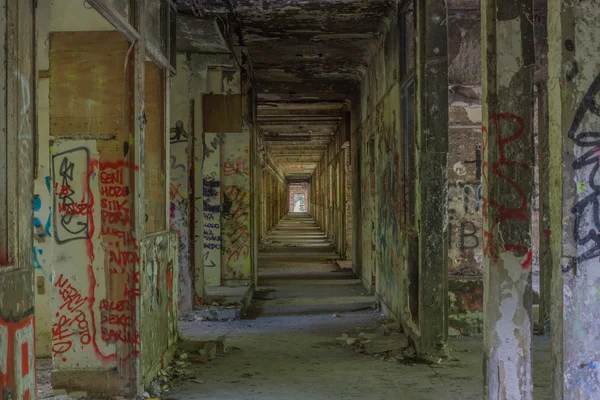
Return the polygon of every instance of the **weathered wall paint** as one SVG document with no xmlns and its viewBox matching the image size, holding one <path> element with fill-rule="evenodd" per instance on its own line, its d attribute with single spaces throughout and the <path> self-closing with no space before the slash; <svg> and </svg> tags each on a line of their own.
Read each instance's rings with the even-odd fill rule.
<svg viewBox="0 0 600 400">
<path fill-rule="evenodd" d="M 7 399 L 26 400 L 36 398 L 35 354 L 35 343 L 34 334 L 35 328 L 33 316 L 29 316 L 17 321 L 4 320 L 0 315 L 0 383 L 2 390 L 0 393 L 0 399 Z M 1 278 L 0 283 L 3 283 Z"/>
<path fill-rule="evenodd" d="M 400 97 L 399 86 L 396 82 L 385 98 L 380 102 L 372 116 L 376 138 L 376 187 L 377 195 L 375 201 L 377 213 L 376 244 L 377 242 L 376 259 L 377 293 L 388 305 L 395 315 L 400 315 L 400 295 L 401 290 L 402 247 L 400 241 L 400 225 L 398 219 L 402 211 L 402 173 L 400 159 L 400 123 L 398 110 Z"/>
<path fill-rule="evenodd" d="M 532 318 L 531 277 L 532 255 L 531 225 L 534 182 L 534 153 L 532 123 L 534 52 L 533 3 L 525 0 L 512 3 L 487 0 L 482 3 L 482 55 L 483 59 L 482 80 L 483 117 L 482 140 L 483 224 L 484 282 L 484 396 L 490 399 L 518 398 L 533 399 L 532 368 Z"/>
<path fill-rule="evenodd" d="M 250 251 L 251 247 L 250 234 L 250 196 L 249 131 L 246 127 L 242 133 L 225 134 L 224 143 L 220 146 L 221 156 L 221 234 L 222 238 L 221 251 L 221 263 L 222 279 L 225 284 L 231 285 L 248 282 L 251 277 Z"/>
<path fill-rule="evenodd" d="M 51 331 L 52 322 L 50 302 L 53 282 L 52 261 L 53 257 L 52 252 L 52 210 L 53 198 L 50 175 L 50 164 L 49 149 L 47 145 L 38 147 L 38 177 L 35 181 L 33 209 L 34 210 L 33 255 L 36 285 L 35 307 L 36 311 L 35 317 L 37 334 L 36 339 L 36 356 L 41 357 L 51 357 L 52 338 Z M 49 78 L 38 79 L 38 143 L 48 143 L 49 137 L 48 115 L 49 97 Z"/>
<path fill-rule="evenodd" d="M 33 201 L 35 162 L 35 141 L 36 113 L 34 100 L 36 95 L 35 62 L 35 11 L 33 2 L 8 1 L 3 3 L 3 9 L 7 11 L 0 20 L 0 84 L 6 97 L 0 108 L 0 114 L 4 124 L 3 143 L 0 147 L 0 158 L 3 162 L 0 168 L 1 179 L 0 224 L 0 399 L 28 400 L 36 397 L 34 295 L 33 226 L 34 212 L 32 207 Z"/>
<path fill-rule="evenodd" d="M 600 278 L 598 204 L 598 153 L 600 125 L 600 115 L 597 104 L 600 92 L 600 44 L 596 36 L 600 29 L 600 9 L 595 1 L 585 0 L 576 2 L 549 2 L 548 14 L 549 70 L 548 95 L 549 102 L 550 162 L 550 240 L 554 265 L 552 272 L 551 324 L 553 373 L 553 399 L 591 399 L 600 397 L 600 382 L 598 371 L 600 356 L 600 337 L 596 334 L 600 329 Z"/>
<path fill-rule="evenodd" d="M 136 238 L 134 214 L 139 203 L 134 202 L 136 184 L 134 178 L 141 168 L 131 161 L 139 150 L 129 125 L 130 121 L 124 106 L 129 98 L 125 83 L 130 77 L 122 67 L 130 45 L 120 34 L 112 32 L 53 32 L 50 39 L 50 132 L 55 139 L 51 146 L 47 141 L 39 144 L 51 155 L 52 220 L 53 296 L 52 350 L 54 366 L 53 381 L 56 389 L 85 390 L 89 393 L 132 393 L 137 391 L 136 381 L 145 383 L 154 378 L 161 363 L 168 362 L 175 339 L 178 291 L 178 233 L 157 233 L 145 238 Z M 88 380 L 80 378 L 91 372 L 99 372 L 97 379 Z M 149 123 L 153 123 L 157 113 L 147 115 Z M 77 57 L 71 57 L 73 45 L 78 49 Z M 94 73 L 86 73 L 90 64 L 94 64 Z M 78 44 L 87 43 L 84 51 Z"/>
<path fill-rule="evenodd" d="M 50 131 L 49 122 L 49 77 L 39 76 L 38 81 L 37 106 L 38 155 L 38 174 L 35 180 L 33 209 L 34 213 L 34 239 L 33 256 L 35 272 L 36 288 L 35 318 L 36 324 L 36 355 L 40 357 L 50 357 L 52 344 L 52 317 L 51 303 L 53 278 L 52 269 L 53 250 L 52 241 L 52 192 L 50 178 L 50 153 L 48 144 Z M 99 14 L 95 10 L 86 8 L 79 4 L 75 6 L 69 2 L 54 0 L 39 0 L 37 4 L 37 12 L 45 18 L 38 18 L 38 37 L 47 38 L 51 32 L 78 31 L 115 31 L 114 27 Z M 49 42 L 42 40 L 38 40 L 36 65 L 40 71 L 49 71 Z"/>
<path fill-rule="evenodd" d="M 204 135 L 206 144 L 202 171 L 203 179 L 203 236 L 204 284 L 207 286 L 221 286 L 221 255 L 222 251 L 221 218 L 221 201 L 222 195 L 221 186 L 221 147 L 223 143 L 224 134 L 206 133 Z"/>
<path fill-rule="evenodd" d="M 400 218 L 402 210 L 402 187 L 403 179 L 401 167 L 400 126 L 400 89 L 398 77 L 399 59 L 390 55 L 399 52 L 398 26 L 394 24 L 383 38 L 370 66 L 362 81 L 359 107 L 361 114 L 354 108 L 353 113 L 353 124 L 357 119 L 359 124 L 355 136 L 360 147 L 358 160 L 360 164 L 361 212 L 360 220 L 362 244 L 360 243 L 361 269 L 363 284 L 369 289 L 372 284 L 381 301 L 397 316 L 401 313 L 401 292 L 405 292 L 406 279 L 402 270 L 403 247 L 401 243 L 400 228 Z"/>
<path fill-rule="evenodd" d="M 190 157 L 193 127 L 192 128 L 190 89 L 190 74 L 187 56 L 179 54 L 177 58 L 177 74 L 172 81 L 170 105 L 171 109 L 170 148 L 171 152 L 169 157 L 170 165 L 170 228 L 178 231 L 179 239 L 178 269 L 179 295 L 179 312 L 191 310 L 193 301 L 192 294 L 192 278 L 189 252 L 190 206 L 189 202 L 190 176 Z"/>
<path fill-rule="evenodd" d="M 53 363 L 56 369 L 74 369 L 78 367 L 93 368 L 112 367 L 116 365 L 114 361 L 115 346 L 100 339 L 107 327 L 100 316 L 102 311 L 99 299 L 107 299 L 105 275 L 102 271 L 105 263 L 105 255 L 101 240 L 96 240 L 100 233 L 99 229 L 102 225 L 102 207 L 98 207 L 100 201 L 100 180 L 106 181 L 108 172 L 99 170 L 99 156 L 95 141 L 66 140 L 53 142 L 51 166 L 53 201 L 53 218 L 54 226 L 52 267 L 54 278 L 53 282 L 52 309 L 53 320 L 52 331 L 52 345 Z M 89 351 L 97 351 L 97 355 L 89 358 L 84 355 Z"/>
<path fill-rule="evenodd" d="M 173 357 L 179 335 L 178 320 L 178 304 L 176 296 L 179 292 L 177 287 L 178 283 L 178 254 L 180 253 L 179 232 L 173 231 L 168 234 L 154 235 L 143 240 L 140 244 L 140 312 L 139 317 L 140 325 L 140 365 L 143 385 L 147 386 L 155 378 L 159 371 L 167 366 Z"/>
</svg>

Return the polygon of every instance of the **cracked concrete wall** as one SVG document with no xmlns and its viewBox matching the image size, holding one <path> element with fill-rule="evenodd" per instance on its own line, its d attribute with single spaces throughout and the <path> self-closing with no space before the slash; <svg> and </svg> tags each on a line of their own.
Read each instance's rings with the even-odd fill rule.
<svg viewBox="0 0 600 400">
<path fill-rule="evenodd" d="M 597 106 L 600 93 L 600 43 L 597 39 L 600 28 L 600 9 L 595 1 L 585 0 L 577 2 L 548 3 L 549 80 L 548 84 L 550 148 L 550 241 L 554 263 L 552 270 L 551 324 L 554 399 L 600 398 L 600 382 L 597 371 L 600 358 L 600 337 L 596 334 L 600 329 L 600 269 L 598 237 L 600 230 L 596 206 L 598 202 L 598 137 L 600 130 L 600 113 Z"/>
<path fill-rule="evenodd" d="M 231 105 L 238 105 L 237 100 L 246 95 L 241 93 L 241 74 L 232 55 L 224 55 L 192 54 L 190 58 L 191 82 L 191 95 L 196 105 L 194 117 L 196 129 L 196 142 L 200 142 L 203 150 L 195 152 L 196 188 L 195 201 L 200 212 L 196 213 L 195 224 L 196 236 L 201 235 L 203 240 L 202 244 L 196 243 L 195 249 L 196 269 L 203 268 L 203 274 L 196 273 L 196 304 L 202 303 L 202 296 L 197 292 L 201 286 L 242 285 L 251 282 L 252 259 L 252 244 L 250 238 L 251 211 L 250 206 L 250 137 L 251 127 L 236 110 L 219 109 L 215 102 L 207 105 L 207 96 L 214 95 L 214 99 L 221 99 Z M 211 115 L 203 115 L 207 107 L 215 107 Z M 226 128 L 214 128 L 219 125 Z M 226 127 L 235 125 L 239 128 Z M 212 128 L 207 128 L 209 123 Z"/>
<path fill-rule="evenodd" d="M 353 145 L 361 146 L 355 153 L 354 162 L 360 163 L 360 210 L 355 209 L 360 215 L 360 224 L 354 225 L 360 227 L 361 247 L 357 252 L 360 256 L 360 267 L 362 283 L 370 292 L 374 284 L 378 297 L 394 315 L 399 316 L 404 303 L 403 298 L 408 293 L 404 249 L 401 243 L 399 218 L 402 206 L 401 133 L 400 79 L 399 81 L 400 62 L 397 56 L 400 52 L 399 27 L 397 23 L 390 26 L 389 30 L 379 43 L 379 48 L 372 60 L 362 82 L 359 106 L 353 108 Z"/>
<path fill-rule="evenodd" d="M 169 157 L 170 175 L 170 228 L 178 232 L 179 240 L 178 268 L 179 272 L 177 277 L 179 286 L 179 311 L 183 313 L 191 309 L 194 301 L 192 292 L 194 271 L 190 261 L 194 259 L 190 255 L 190 220 L 191 216 L 190 201 L 191 184 L 190 179 L 191 172 L 189 167 L 194 165 L 191 161 L 194 128 L 192 125 L 193 119 L 192 100 L 190 96 L 191 84 L 191 77 L 188 57 L 184 54 L 177 54 L 177 74 L 172 80 L 170 106 L 170 148 L 171 152 Z"/>
<path fill-rule="evenodd" d="M 38 137 L 37 142 L 38 175 L 34 182 L 34 200 L 33 204 L 34 218 L 34 239 L 33 254 L 36 288 L 35 304 L 36 312 L 35 318 L 36 328 L 36 355 L 40 357 L 52 357 L 52 314 L 51 303 L 53 280 L 54 276 L 52 262 L 53 258 L 52 233 L 54 228 L 52 223 L 53 195 L 51 180 L 49 108 L 49 90 L 50 78 L 49 74 L 43 74 L 38 79 L 37 104 Z M 73 3 L 54 0 L 40 0 L 38 4 L 38 14 L 45 17 L 39 19 L 38 27 L 37 64 L 38 71 L 49 72 L 49 59 L 50 43 L 49 36 L 51 32 L 72 31 L 115 31 L 114 27 L 95 11 L 77 6 L 73 7 Z"/>
</svg>

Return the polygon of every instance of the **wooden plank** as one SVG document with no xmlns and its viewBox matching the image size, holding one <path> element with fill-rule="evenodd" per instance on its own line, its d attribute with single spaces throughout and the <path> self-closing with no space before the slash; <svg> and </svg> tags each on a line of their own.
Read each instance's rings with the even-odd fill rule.
<svg viewBox="0 0 600 400">
<path fill-rule="evenodd" d="M 150 62 L 145 62 L 145 108 L 147 120 L 145 142 L 145 155 L 146 159 L 145 168 L 145 182 L 146 216 L 146 234 L 159 232 L 166 229 L 166 199 L 164 195 L 165 191 L 165 161 L 164 96 L 163 71 Z"/>
<path fill-rule="evenodd" d="M 207 94 L 203 96 L 203 106 L 204 132 L 213 133 L 242 133 L 242 96 L 238 94 L 232 95 Z"/>
<path fill-rule="evenodd" d="M 98 135 L 117 134 L 127 127 L 128 90 L 125 63 L 129 46 L 128 42 L 119 32 L 56 32 L 51 35 L 50 49 L 50 132 L 52 136 L 73 135 Z"/>
</svg>

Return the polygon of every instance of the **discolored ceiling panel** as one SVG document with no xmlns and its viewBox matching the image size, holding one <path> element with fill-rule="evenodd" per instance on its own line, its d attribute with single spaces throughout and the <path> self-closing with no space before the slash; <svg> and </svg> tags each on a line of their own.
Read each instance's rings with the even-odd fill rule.
<svg viewBox="0 0 600 400">
<path fill-rule="evenodd" d="M 344 102 L 358 90 L 363 74 L 376 51 L 379 38 L 387 22 L 387 17 L 395 14 L 396 0 L 177 0 L 179 11 L 201 18 L 215 18 L 226 36 L 231 36 L 233 44 L 246 47 L 251 59 L 258 99 L 258 121 L 268 151 L 290 181 L 309 179 L 332 140 L 338 134 Z"/>
</svg>

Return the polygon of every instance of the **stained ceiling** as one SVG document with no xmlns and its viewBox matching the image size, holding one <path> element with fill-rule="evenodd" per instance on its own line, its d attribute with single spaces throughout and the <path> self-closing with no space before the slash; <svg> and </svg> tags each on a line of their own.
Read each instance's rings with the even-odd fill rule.
<svg viewBox="0 0 600 400">
<path fill-rule="evenodd" d="M 337 134 L 344 102 L 357 90 L 363 74 L 376 49 L 377 40 L 384 26 L 385 18 L 394 8 L 396 0 L 178 0 L 178 11 L 203 19 L 217 19 L 225 34 L 233 38 L 231 45 L 246 47 L 250 56 L 258 95 L 258 121 L 264 135 L 268 150 L 289 181 L 308 180 L 317 166 L 333 136 Z"/>
</svg>

